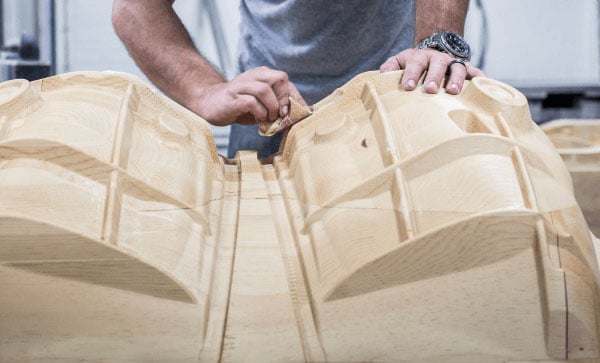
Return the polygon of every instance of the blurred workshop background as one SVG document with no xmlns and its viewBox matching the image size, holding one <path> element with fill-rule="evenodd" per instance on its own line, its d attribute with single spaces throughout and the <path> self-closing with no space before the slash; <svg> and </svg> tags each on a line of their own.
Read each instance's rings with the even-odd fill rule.
<svg viewBox="0 0 600 363">
<path fill-rule="evenodd" d="M 533 119 L 539 123 L 561 118 L 600 118 L 600 6 L 598 0 L 471 0 L 465 34 L 474 52 L 472 62 L 480 67 L 491 77 L 504 81 L 521 90 L 529 99 Z M 112 0 L 0 0 L 0 40 L 2 48 L 0 55 L 1 81 L 16 78 L 35 79 L 58 73 L 87 70 L 112 70 L 136 74 L 147 81 L 131 59 L 112 29 L 111 20 Z M 239 19 L 238 8 L 239 0 L 176 0 L 175 8 L 200 49 L 229 79 L 235 75 L 235 56 Z M 228 128 L 215 128 L 213 130 L 219 150 L 223 154 L 227 144 Z"/>
</svg>

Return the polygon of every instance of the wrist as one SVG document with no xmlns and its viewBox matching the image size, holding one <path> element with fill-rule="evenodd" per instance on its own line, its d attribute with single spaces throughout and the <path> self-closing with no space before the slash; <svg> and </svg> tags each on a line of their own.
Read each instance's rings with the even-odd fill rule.
<svg viewBox="0 0 600 363">
<path fill-rule="evenodd" d="M 210 112 L 210 96 L 213 92 L 214 88 L 222 82 L 198 83 L 192 81 L 191 83 L 182 90 L 182 95 L 181 104 L 196 114 L 212 124 L 213 124 Z"/>
<path fill-rule="evenodd" d="M 225 83 L 224 79 L 219 75 L 216 77 L 208 75 L 204 75 L 196 70 L 195 71 L 187 72 L 187 78 L 185 75 L 181 80 L 179 88 L 179 96 L 177 100 L 179 102 L 188 109 L 210 122 L 210 105 L 208 100 L 216 87 L 221 84 Z"/>
</svg>

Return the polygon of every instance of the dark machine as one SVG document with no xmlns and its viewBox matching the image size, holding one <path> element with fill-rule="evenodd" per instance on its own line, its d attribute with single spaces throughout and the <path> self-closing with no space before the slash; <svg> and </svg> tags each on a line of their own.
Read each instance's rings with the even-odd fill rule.
<svg viewBox="0 0 600 363">
<path fill-rule="evenodd" d="M 14 1 L 0 0 L 0 81 L 22 78 L 30 81 L 54 75 L 55 53 L 55 0 L 38 0 Z"/>
</svg>

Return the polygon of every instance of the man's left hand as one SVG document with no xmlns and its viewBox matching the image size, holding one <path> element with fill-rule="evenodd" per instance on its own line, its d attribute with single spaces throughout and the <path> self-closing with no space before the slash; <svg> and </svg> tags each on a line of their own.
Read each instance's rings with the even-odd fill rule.
<svg viewBox="0 0 600 363">
<path fill-rule="evenodd" d="M 428 49 L 407 49 L 388 59 L 380 68 L 380 72 L 385 72 L 404 69 L 404 73 L 401 82 L 404 89 L 408 91 L 414 90 L 423 74 L 427 72 L 423 84 L 426 93 L 437 93 L 442 84 L 447 71 L 451 72 L 446 80 L 444 87 L 447 93 L 456 95 L 461 92 L 465 79 L 469 79 L 480 76 L 485 76 L 485 73 L 468 62 L 464 62 L 464 66 L 460 61 L 453 64 L 448 68 L 450 64 L 455 58 L 446 53 L 427 48 Z"/>
</svg>

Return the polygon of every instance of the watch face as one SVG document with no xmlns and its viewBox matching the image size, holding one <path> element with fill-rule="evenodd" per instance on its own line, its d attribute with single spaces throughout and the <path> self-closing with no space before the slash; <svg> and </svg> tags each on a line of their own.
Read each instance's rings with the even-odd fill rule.
<svg viewBox="0 0 600 363">
<path fill-rule="evenodd" d="M 470 57 L 470 48 L 468 44 L 464 40 L 464 39 L 457 34 L 450 32 L 445 32 L 442 36 L 442 40 L 444 44 L 448 49 L 450 51 L 455 55 L 459 57 L 469 59 Z"/>
</svg>

